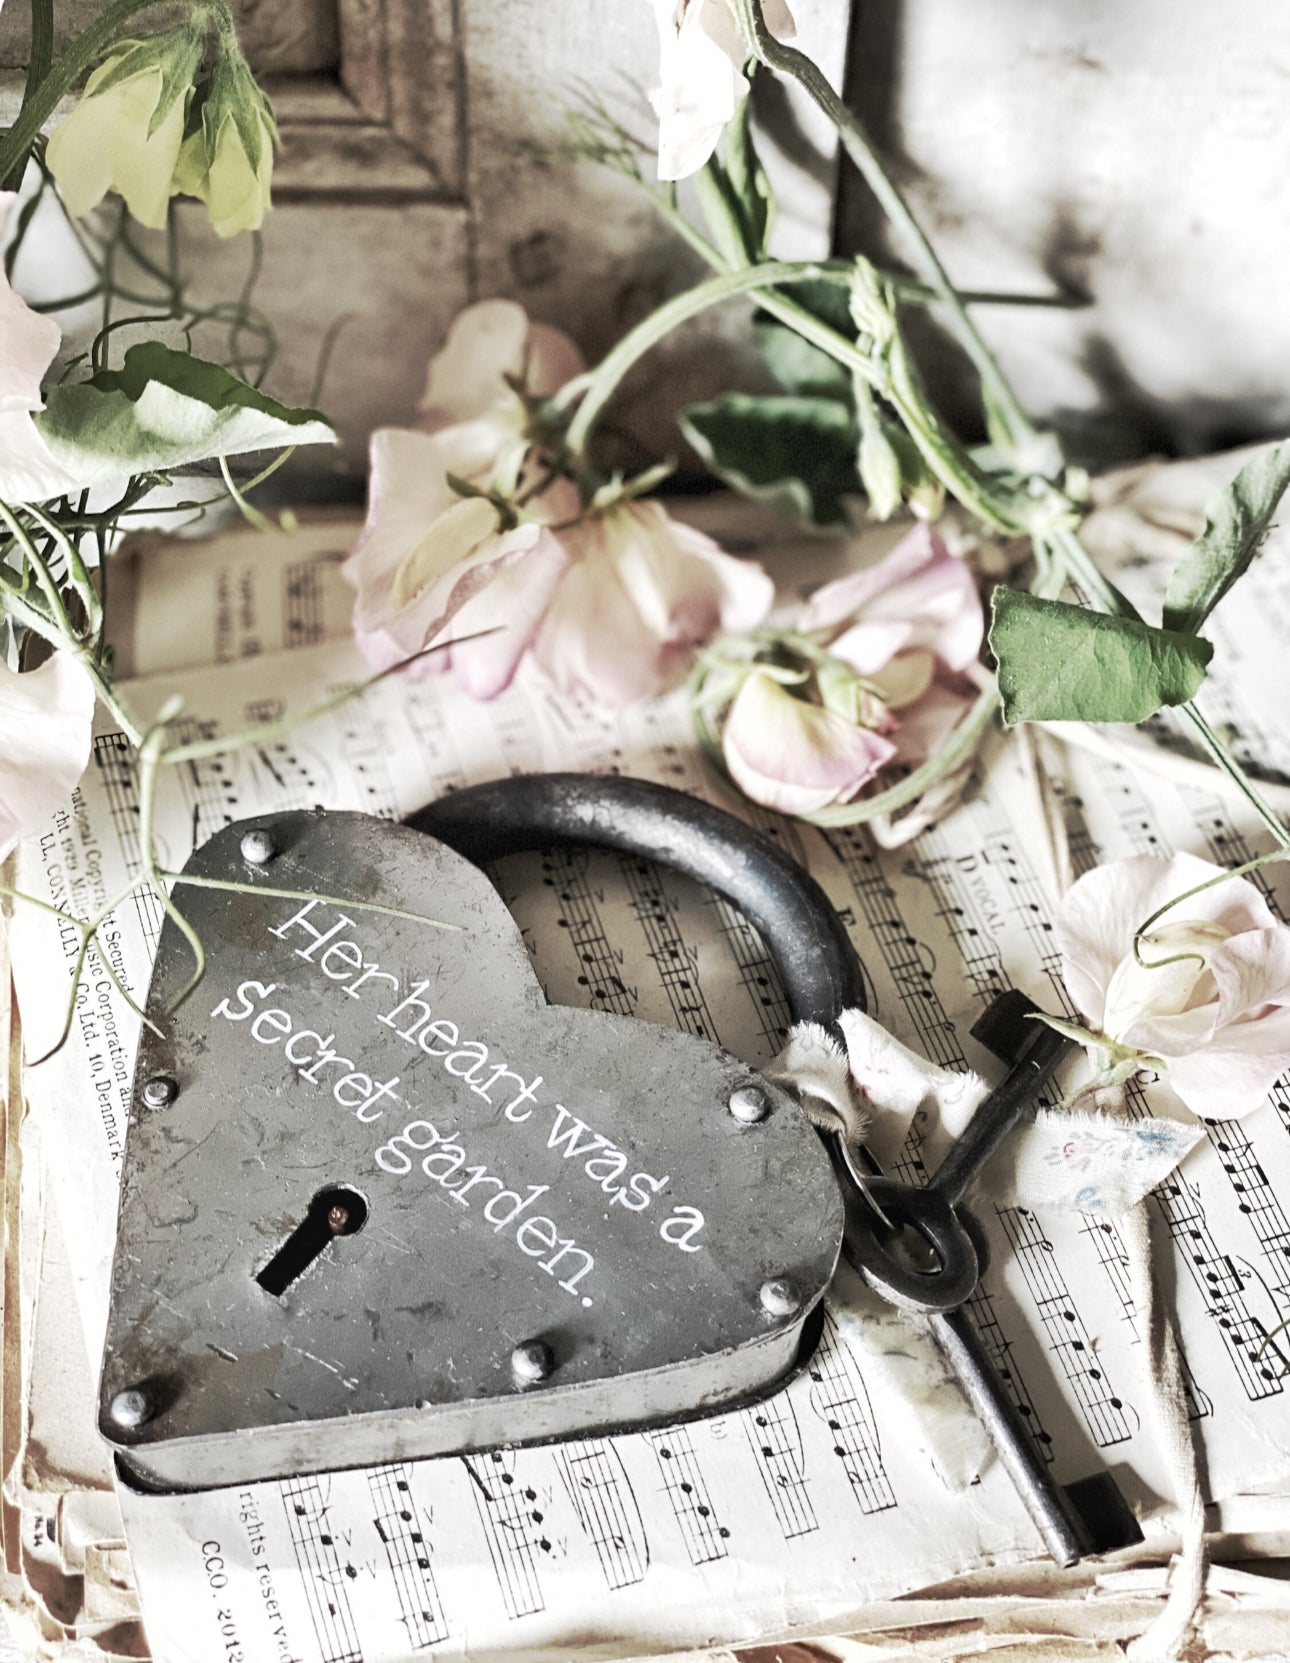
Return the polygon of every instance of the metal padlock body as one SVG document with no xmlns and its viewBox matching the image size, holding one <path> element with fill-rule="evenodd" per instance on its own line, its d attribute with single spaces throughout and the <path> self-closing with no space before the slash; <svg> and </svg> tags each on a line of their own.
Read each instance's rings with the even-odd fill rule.
<svg viewBox="0 0 1290 1663">
<path fill-rule="evenodd" d="M 184 876 L 245 881 L 250 894 L 179 883 L 176 897 L 205 945 L 208 971 L 192 1000 L 165 1018 L 192 971 L 191 951 L 172 922 L 163 928 L 147 1007 L 165 1037 L 144 1030 L 137 1064 L 100 1399 L 100 1428 L 135 1477 L 160 1487 L 198 1487 L 557 1438 L 664 1421 L 769 1392 L 795 1364 L 805 1322 L 827 1287 L 840 1249 L 844 1210 L 826 1151 L 790 1099 L 709 1041 L 619 1016 L 546 1005 L 513 919 L 481 870 L 423 832 L 354 814 L 293 813 L 228 827 L 193 855 Z M 335 1193 L 355 1198 L 363 1226 L 329 1242 L 276 1293 L 259 1279 Z M 388 912 L 287 898 L 275 890 L 346 896 L 459 926 L 448 931 Z M 765 1095 L 765 1118 L 737 1118 L 730 1099 L 750 1085 Z M 242 843 L 249 825 L 267 834 L 273 858 L 249 864 Z"/>
</svg>

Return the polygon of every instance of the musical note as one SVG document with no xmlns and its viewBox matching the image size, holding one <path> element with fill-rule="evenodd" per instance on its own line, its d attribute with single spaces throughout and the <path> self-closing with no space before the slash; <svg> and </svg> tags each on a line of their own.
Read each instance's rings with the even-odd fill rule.
<svg viewBox="0 0 1290 1663">
<path fill-rule="evenodd" d="M 387 1563 L 392 1576 L 409 1650 L 426 1650 L 448 1638 L 450 1631 L 444 1614 L 431 1563 L 430 1549 L 410 1486 L 411 1466 L 404 1463 L 369 1469 L 367 1478 L 375 1514 L 372 1522 L 385 1550 Z"/>
<path fill-rule="evenodd" d="M 1104 1366 L 1094 1351 L 1085 1324 L 1056 1261 L 1053 1246 L 1033 1212 L 1023 1207 L 994 1209 L 1010 1242 L 1049 1341 L 1049 1351 L 1056 1356 L 1090 1434 L 1101 1449 L 1131 1440 L 1139 1423 L 1138 1414 L 1115 1393 Z"/>
<path fill-rule="evenodd" d="M 322 1663 L 364 1663 L 346 1584 L 359 1574 L 347 1556 L 342 1562 L 341 1547 L 330 1524 L 328 1504 L 330 1481 L 313 1477 L 283 1481 L 280 1493 Z"/>
<path fill-rule="evenodd" d="M 596 1551 L 601 1570 L 611 1591 L 640 1583 L 648 1570 L 650 1554 L 639 1507 L 620 1454 L 607 1440 L 595 1439 L 562 1448 L 556 1456 L 562 1479 L 581 1526 Z"/>
<path fill-rule="evenodd" d="M 657 1461 L 667 1497 L 682 1534 L 691 1564 L 696 1566 L 728 1557 L 730 1530 L 718 1521 L 693 1445 L 690 1428 L 678 1426 L 667 1430 L 645 1434 Z"/>
<path fill-rule="evenodd" d="M 323 567 L 315 556 L 311 560 L 287 563 L 283 568 L 282 574 L 286 648 L 292 648 L 312 645 L 325 639 Z"/>
<path fill-rule="evenodd" d="M 514 1619 L 546 1609 L 540 1578 L 540 1565 L 555 1554 L 557 1545 L 551 1534 L 544 1499 L 533 1486 L 522 1483 L 516 1473 L 516 1455 L 496 1451 L 484 1456 L 465 1456 L 461 1458 L 470 1479 L 475 1504 L 486 1538 L 493 1567 L 507 1613 Z"/>
<path fill-rule="evenodd" d="M 964 1070 L 967 1066 L 951 1023 L 933 983 L 934 959 L 929 948 L 910 933 L 897 904 L 896 895 L 885 876 L 876 853 L 863 827 L 845 827 L 823 832 L 824 839 L 846 871 L 865 925 L 879 948 L 904 1007 L 904 1012 L 916 1030 L 917 1044 L 929 1059 L 948 1069 Z M 871 944 L 867 939 L 861 942 L 862 952 Z"/>
<path fill-rule="evenodd" d="M 650 960 L 655 964 L 660 982 L 679 1028 L 719 1043 L 716 1026 L 698 979 L 697 954 L 683 938 L 674 903 L 666 891 L 660 871 L 648 862 L 626 854 L 619 858 L 632 909 L 646 941 Z"/>
<path fill-rule="evenodd" d="M 577 983 L 586 990 L 589 1008 L 633 1016 L 639 1003 L 639 993 L 623 981 L 624 952 L 610 943 L 602 912 L 604 895 L 589 882 L 589 857 L 586 850 L 549 850 L 540 858 L 544 885 L 554 890 L 559 904 L 558 925 L 567 932 L 569 943 L 578 963 Z"/>
<path fill-rule="evenodd" d="M 1256 1154 L 1246 1129 L 1237 1121 L 1205 1123 L 1204 1129 L 1236 1196 L 1239 1212 L 1248 1219 L 1272 1268 L 1271 1281 L 1275 1292 L 1290 1291 L 1290 1222 Z"/>
<path fill-rule="evenodd" d="M 818 1530 L 819 1526 L 806 1486 L 804 1450 L 801 1431 L 791 1397 L 781 1394 L 741 1413 L 744 1430 L 756 1461 L 760 1478 L 785 1539 L 791 1540 Z"/>
<path fill-rule="evenodd" d="M 833 1453 L 841 1460 L 852 1490 L 863 1513 L 868 1515 L 894 1508 L 898 1504 L 883 1462 L 876 1420 L 862 1374 L 831 1313 L 825 1312 L 823 1336 L 807 1370 L 811 1381 L 810 1400 L 815 1413 L 823 1421 L 832 1440 Z"/>
</svg>

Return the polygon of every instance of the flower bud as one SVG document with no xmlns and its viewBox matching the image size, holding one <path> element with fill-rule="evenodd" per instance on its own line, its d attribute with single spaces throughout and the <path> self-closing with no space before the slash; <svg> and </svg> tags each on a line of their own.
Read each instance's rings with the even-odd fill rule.
<svg viewBox="0 0 1290 1663">
<path fill-rule="evenodd" d="M 255 81 L 234 43 L 225 42 L 211 75 L 199 90 L 175 173 L 174 190 L 204 200 L 216 235 L 226 237 L 259 227 L 269 206 L 273 156 L 278 134 L 271 105 Z"/>
<path fill-rule="evenodd" d="M 68 212 L 79 217 L 96 207 L 110 187 L 122 195 L 133 218 L 154 230 L 164 227 L 196 72 L 203 58 L 203 33 L 188 23 L 153 38 L 120 41 L 91 75 L 79 103 L 50 136 L 46 160 Z"/>
</svg>

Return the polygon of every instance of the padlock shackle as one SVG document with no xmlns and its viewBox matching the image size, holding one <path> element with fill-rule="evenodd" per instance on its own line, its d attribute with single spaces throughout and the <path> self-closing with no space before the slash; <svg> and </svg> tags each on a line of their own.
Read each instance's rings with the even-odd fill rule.
<svg viewBox="0 0 1290 1663">
<path fill-rule="evenodd" d="M 770 839 L 727 812 L 671 787 L 632 777 L 544 774 L 508 777 L 453 792 L 407 817 L 407 824 L 440 840 L 476 865 L 515 852 L 567 845 L 601 847 L 659 862 L 701 882 L 733 903 L 760 933 L 779 970 L 793 1019 L 831 1027 L 842 1010 L 865 1007 L 864 981 L 859 959 L 842 921 L 820 885 Z"/>
</svg>

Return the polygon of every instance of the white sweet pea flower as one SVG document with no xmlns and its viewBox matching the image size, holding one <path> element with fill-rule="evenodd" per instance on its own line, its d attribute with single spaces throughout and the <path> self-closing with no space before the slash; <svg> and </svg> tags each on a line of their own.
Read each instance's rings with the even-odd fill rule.
<svg viewBox="0 0 1290 1663">
<path fill-rule="evenodd" d="M 0 262 L 0 499 L 11 505 L 49 500 L 79 489 L 78 482 L 55 461 L 31 416 L 43 408 L 41 381 L 57 353 L 62 335 L 53 320 L 32 311 L 11 287 Z M 0 246 L 3 246 L 8 219 L 18 199 L 14 193 L 0 193 Z"/>
<path fill-rule="evenodd" d="M 433 435 L 390 429 L 372 435 L 368 517 L 361 537 L 342 572 L 357 591 L 353 622 L 360 651 L 376 668 L 390 668 L 439 640 L 474 635 L 478 638 L 416 661 L 411 673 L 432 674 L 451 669 L 460 685 L 473 697 L 489 700 L 508 686 L 568 565 L 564 548 L 537 517 L 503 532 L 495 508 L 484 499 L 459 497 L 447 477 L 485 480 L 491 457 L 488 438 L 476 424 L 464 424 Z"/>
<path fill-rule="evenodd" d="M 699 171 L 713 154 L 725 126 L 750 90 L 743 68 L 751 52 L 727 0 L 652 0 L 660 39 L 660 85 L 649 97 L 660 122 L 658 172 L 661 180 L 679 180 Z M 785 0 L 765 0 L 764 15 L 769 30 L 780 39 L 790 39 L 795 32 L 794 20 Z"/>
<path fill-rule="evenodd" d="M 202 36 L 187 24 L 164 35 L 141 41 L 121 41 L 93 72 L 78 103 L 50 137 L 46 159 L 62 200 L 71 215 L 79 217 L 95 208 L 110 188 L 118 191 L 134 218 L 152 230 L 165 227 L 192 89 L 192 79 L 201 62 Z"/>
<path fill-rule="evenodd" d="M 221 239 L 259 228 L 271 204 L 270 188 L 278 131 L 270 103 L 255 82 L 239 51 L 225 51 L 199 95 L 199 121 L 184 141 L 176 163 L 173 190 L 205 201 L 213 229 Z"/>
<path fill-rule="evenodd" d="M 1234 1118 L 1258 1106 L 1290 1064 L 1290 928 L 1276 920 L 1256 886 L 1189 854 L 1169 858 L 1135 857 L 1093 869 L 1068 890 L 1054 922 L 1066 986 L 1092 1031 L 1129 1055 L 1140 1054 L 1143 1069 L 1163 1068 L 1169 1085 L 1193 1112 L 1206 1119 Z M 1140 965 L 1133 952 L 1134 930 L 1171 900 L 1211 880 L 1222 880 L 1171 907 L 1140 941 Z"/>
<path fill-rule="evenodd" d="M 59 650 L 36 670 L 17 674 L 0 664 L 0 860 L 7 856 L 22 837 L 40 828 L 72 791 L 89 761 L 95 692 L 87 671 L 69 652 Z"/>
</svg>

